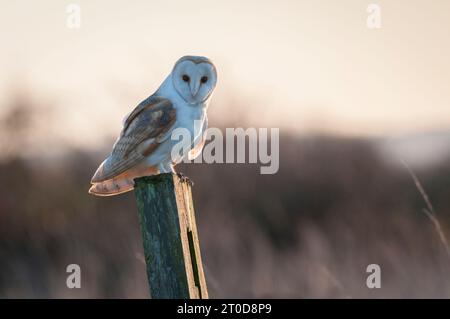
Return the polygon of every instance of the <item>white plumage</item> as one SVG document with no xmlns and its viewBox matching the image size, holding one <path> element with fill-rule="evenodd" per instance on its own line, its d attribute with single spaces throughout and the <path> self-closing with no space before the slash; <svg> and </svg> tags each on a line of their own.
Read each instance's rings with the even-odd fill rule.
<svg viewBox="0 0 450 319">
<path fill-rule="evenodd" d="M 170 74 L 155 93 L 143 101 L 126 117 L 122 131 L 114 146 L 110 155 L 104 160 L 95 173 L 91 181 L 92 185 L 88 193 L 100 196 L 108 196 L 115 195 L 132 190 L 134 186 L 134 178 L 147 175 L 170 172 L 174 172 L 173 166 L 182 161 L 186 155 L 191 159 L 199 155 L 204 143 L 204 133 L 208 125 L 206 110 L 217 81 L 216 69 L 210 60 L 204 57 L 194 56 L 185 56 L 178 60 Z M 183 128 L 188 130 L 192 138 L 188 152 L 172 157 L 172 149 L 178 141 L 170 139 L 172 132 L 178 128 Z"/>
</svg>

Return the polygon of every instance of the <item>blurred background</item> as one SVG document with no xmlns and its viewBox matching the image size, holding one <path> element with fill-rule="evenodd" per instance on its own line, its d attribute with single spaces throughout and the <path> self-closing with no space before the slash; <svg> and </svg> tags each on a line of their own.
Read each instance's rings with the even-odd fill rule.
<svg viewBox="0 0 450 319">
<path fill-rule="evenodd" d="M 133 192 L 112 198 L 97 198 L 87 194 L 90 178 L 120 132 L 123 117 L 158 87 L 179 57 L 188 54 L 209 56 L 218 67 L 219 82 L 209 110 L 210 127 L 280 127 L 280 171 L 274 175 L 259 175 L 259 165 L 229 164 L 184 164 L 177 168 L 195 180 L 193 192 L 206 276 L 211 297 L 337 298 L 450 297 L 450 258 L 443 239 L 450 231 L 450 39 L 450 1 L 389 1 L 333 0 L 299 1 L 104 1 L 0 1 L 0 298 L 148 298 L 148 287 Z M 423 211 L 425 203 L 402 161 L 406 162 L 419 177 L 432 202 L 442 234 Z M 80 264 L 82 272 L 82 289 L 66 288 L 67 264 Z M 373 263 L 381 265 L 381 289 L 366 288 L 366 266 Z M 368 5 L 373 2 L 381 8 L 381 29 L 367 28 Z M 67 7 L 74 2 L 81 10 L 80 28 L 69 28 Z"/>
</svg>

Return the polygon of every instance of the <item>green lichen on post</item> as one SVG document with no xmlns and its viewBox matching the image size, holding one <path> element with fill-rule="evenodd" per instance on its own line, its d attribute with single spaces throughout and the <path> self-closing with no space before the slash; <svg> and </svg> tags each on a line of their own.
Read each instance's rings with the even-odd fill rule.
<svg viewBox="0 0 450 319">
<path fill-rule="evenodd" d="M 156 299 L 163 298 L 190 298 L 189 287 L 184 258 L 179 219 L 179 215 L 175 193 L 174 178 L 173 174 L 161 174 L 156 176 L 144 177 L 135 180 L 135 193 L 136 197 L 143 244 L 151 297 Z"/>
</svg>

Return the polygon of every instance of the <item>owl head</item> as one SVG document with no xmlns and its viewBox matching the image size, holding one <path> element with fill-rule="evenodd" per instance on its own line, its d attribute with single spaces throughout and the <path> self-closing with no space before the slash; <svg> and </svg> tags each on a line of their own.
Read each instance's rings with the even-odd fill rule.
<svg viewBox="0 0 450 319">
<path fill-rule="evenodd" d="M 192 104 L 202 103 L 207 100 L 215 88 L 217 80 L 217 76 L 216 69 L 212 62 L 208 58 L 199 56 L 184 56 L 177 61 L 172 72 L 172 81 L 175 88 L 178 93 L 187 103 Z"/>
</svg>

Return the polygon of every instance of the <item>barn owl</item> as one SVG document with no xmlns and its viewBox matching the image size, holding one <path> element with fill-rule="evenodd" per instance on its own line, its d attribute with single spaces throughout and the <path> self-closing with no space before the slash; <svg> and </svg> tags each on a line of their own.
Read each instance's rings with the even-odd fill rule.
<svg viewBox="0 0 450 319">
<path fill-rule="evenodd" d="M 115 144 L 111 153 L 100 165 L 92 178 L 89 193 L 99 196 L 110 196 L 120 194 L 132 190 L 134 186 L 134 178 L 162 173 L 175 172 L 173 166 L 180 162 L 186 157 L 193 159 L 201 153 L 205 139 L 205 131 L 208 124 L 206 111 L 217 81 L 217 75 L 215 66 L 208 58 L 197 56 L 184 56 L 176 62 L 171 72 L 154 94 L 143 101 L 124 119 L 123 128 Z M 192 137 L 188 150 L 174 159 L 171 155 L 173 146 L 178 142 L 171 139 L 171 133 L 178 128 L 187 129 Z"/>
</svg>

